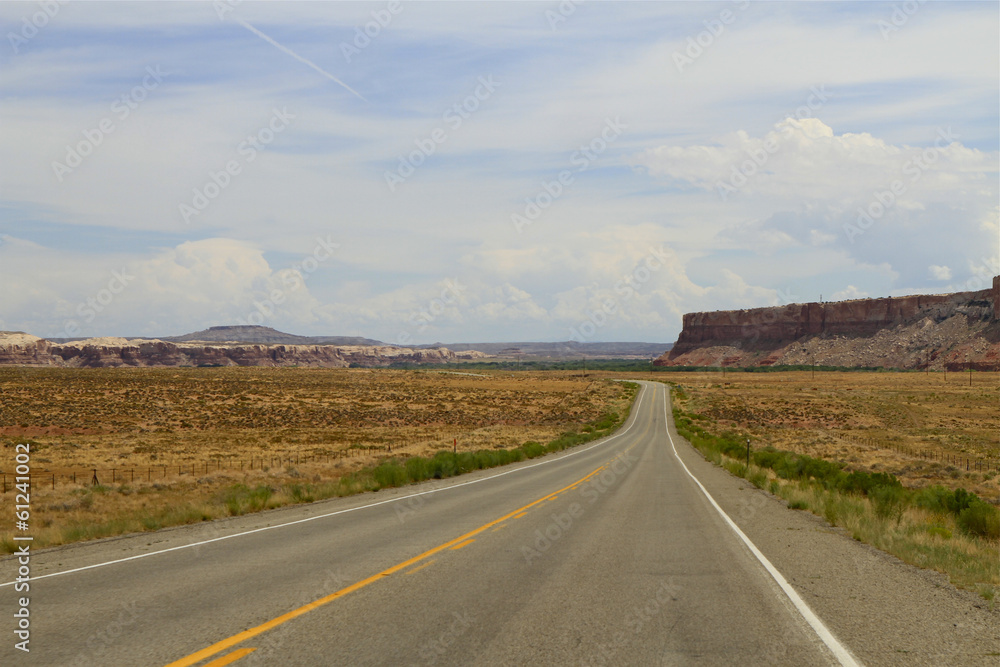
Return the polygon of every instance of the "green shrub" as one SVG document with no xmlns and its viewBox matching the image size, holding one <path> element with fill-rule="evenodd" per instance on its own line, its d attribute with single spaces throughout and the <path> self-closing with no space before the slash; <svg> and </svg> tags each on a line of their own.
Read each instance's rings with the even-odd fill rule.
<svg viewBox="0 0 1000 667">
<path fill-rule="evenodd" d="M 372 476 L 380 488 L 388 488 L 401 486 L 407 483 L 407 474 L 405 469 L 396 460 L 390 460 L 380 464 L 372 470 Z"/>
<path fill-rule="evenodd" d="M 959 488 L 954 491 L 952 496 L 948 501 L 948 509 L 954 514 L 959 515 L 964 511 L 981 500 L 973 493 L 968 493 L 964 488 Z"/>
<path fill-rule="evenodd" d="M 915 506 L 940 514 L 946 514 L 950 512 L 949 506 L 949 502 L 953 497 L 953 492 L 948 488 L 938 485 L 934 485 L 921 489 L 915 493 L 913 501 Z"/>
<path fill-rule="evenodd" d="M 523 444 L 521 448 L 525 455 L 529 459 L 536 458 L 543 455 L 545 453 L 545 449 L 539 442 L 530 441 Z"/>
<path fill-rule="evenodd" d="M 430 477 L 437 479 L 442 479 L 456 475 L 458 471 L 456 457 L 452 452 L 440 451 L 428 462 L 429 467 Z"/>
<path fill-rule="evenodd" d="M 430 472 L 430 468 L 428 460 L 422 457 L 412 457 L 405 462 L 404 467 L 408 478 L 412 481 L 422 481 L 427 479 L 432 476 Z"/>
<path fill-rule="evenodd" d="M 901 486 L 880 485 L 875 487 L 870 491 L 869 496 L 872 502 L 874 513 L 878 519 L 900 521 L 907 504 L 907 496 Z"/>
<path fill-rule="evenodd" d="M 916 505 L 929 511 L 945 514 L 949 513 L 959 516 L 964 511 L 974 505 L 983 502 L 977 495 L 960 488 L 953 491 L 940 485 L 933 485 L 917 492 L 913 501 Z"/>
<path fill-rule="evenodd" d="M 1000 510 L 976 498 L 976 501 L 972 502 L 958 514 L 958 526 L 969 535 L 993 539 L 1000 539 Z"/>
<path fill-rule="evenodd" d="M 221 499 L 230 515 L 235 516 L 259 511 L 265 508 L 274 491 L 269 486 L 261 485 L 251 489 L 244 484 L 236 484 L 224 490 L 221 495 Z"/>
</svg>

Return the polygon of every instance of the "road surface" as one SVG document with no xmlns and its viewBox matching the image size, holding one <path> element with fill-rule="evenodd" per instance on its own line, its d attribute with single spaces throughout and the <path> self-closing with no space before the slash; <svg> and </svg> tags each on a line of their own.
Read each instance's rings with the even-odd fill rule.
<svg viewBox="0 0 1000 667">
<path fill-rule="evenodd" d="M 997 614 L 974 594 L 953 590 L 940 575 L 921 571 L 849 539 L 814 516 L 787 510 L 781 502 L 706 462 L 673 432 L 665 385 L 645 381 L 629 420 L 617 435 L 552 456 L 442 481 L 135 536 L 37 552 L 32 559 L 30 654 L 16 650 L 10 631 L 0 649 L 0 665 L 522 665 L 675 665 L 998 664 Z M 14 561 L 6 558 L 0 590 L 4 616 L 12 626 Z"/>
</svg>

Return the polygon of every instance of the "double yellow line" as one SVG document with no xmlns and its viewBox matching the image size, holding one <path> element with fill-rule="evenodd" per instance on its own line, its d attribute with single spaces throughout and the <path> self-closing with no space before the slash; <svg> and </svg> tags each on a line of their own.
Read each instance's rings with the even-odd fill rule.
<svg viewBox="0 0 1000 667">
<path fill-rule="evenodd" d="M 340 590 L 284 614 L 262 624 L 229 637 L 169 664 L 165 667 L 189 667 L 296 618 L 391 575 L 429 558 L 440 552 L 470 540 L 477 535 L 507 520 L 582 484 L 601 472 L 611 463 L 609 461 L 580 479 L 562 488 L 454 539 Z M 242 649 L 214 661 L 210 665 L 217 666 L 229 664 L 253 651 L 255 649 Z"/>
</svg>

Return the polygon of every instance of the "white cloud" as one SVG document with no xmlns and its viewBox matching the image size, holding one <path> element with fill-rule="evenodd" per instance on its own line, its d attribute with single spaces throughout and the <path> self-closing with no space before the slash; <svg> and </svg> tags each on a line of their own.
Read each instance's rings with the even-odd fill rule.
<svg viewBox="0 0 1000 667">
<path fill-rule="evenodd" d="M 105 6 L 72 2 L 0 70 L 4 132 L 0 132 L 0 229 L 11 237 L 0 246 L 0 308 L 5 326 L 53 334 L 125 266 L 137 277 L 86 326 L 94 334 L 172 334 L 271 312 L 263 323 L 313 334 L 357 334 L 390 340 L 439 299 L 444 279 L 459 278 L 467 289 L 425 326 L 419 340 L 561 338 L 610 298 L 622 302 L 595 337 L 669 340 L 678 333 L 683 311 L 760 305 L 830 292 L 851 281 L 862 294 L 930 287 L 929 266 L 951 267 L 956 286 L 977 280 L 998 239 L 996 6 L 930 3 L 887 43 L 876 26 L 884 6 L 752 4 L 692 66 L 678 73 L 671 54 L 719 14 L 716 7 L 695 3 L 583 4 L 553 31 L 538 3 L 409 4 L 362 54 L 347 62 L 337 46 L 370 18 L 372 7 L 347 3 L 240 4 L 234 13 L 365 95 L 366 104 L 204 5 Z M 144 67 L 160 64 L 170 75 L 60 184 L 50 164 L 110 112 L 110 102 L 140 81 Z M 177 210 L 235 155 L 240 142 L 262 128 L 277 105 L 297 117 L 189 226 Z M 521 235 L 509 219 L 564 169 L 576 169 L 571 157 L 617 116 L 626 128 Z M 344 249 L 275 305 L 265 303 L 293 277 L 286 268 L 329 233 Z M 388 192 L 383 174 L 440 126 L 448 136 L 397 192 Z M 491 74 L 502 86 L 457 128 L 448 127 L 441 115 Z M 907 186 L 882 217 L 850 239 L 844 229 L 898 178 Z M 669 259 L 627 301 L 615 286 L 661 245 Z M 959 135 L 913 183 L 902 169 L 933 145 L 939 127 Z M 715 186 L 763 150 L 767 158 L 740 190 L 722 202 Z M 800 123 L 774 126 L 807 105 L 817 89 L 826 97 Z M 4 3 L 0 15 L 16 26 L 29 5 Z"/>
<path fill-rule="evenodd" d="M 816 200 L 832 203 L 871 199 L 876 191 L 888 190 L 894 180 L 903 184 L 904 193 L 897 204 L 920 207 L 931 201 L 954 198 L 963 188 L 995 190 L 986 185 L 985 179 L 997 172 L 997 156 L 961 146 L 955 132 L 944 127 L 926 137 L 927 146 L 894 146 L 867 133 L 836 135 L 832 128 L 815 118 L 797 120 L 788 118 L 762 137 L 752 137 L 740 130 L 718 137 L 713 145 L 659 146 L 634 157 L 634 164 L 647 168 L 652 175 L 681 180 L 719 195 L 722 202 L 752 196 L 785 202 L 802 202 Z"/>
<path fill-rule="evenodd" d="M 953 274 L 951 269 L 947 266 L 930 265 L 929 270 L 930 274 L 933 279 L 942 281 L 951 279 Z"/>
<path fill-rule="evenodd" d="M 833 301 L 849 300 L 854 299 L 860 299 L 869 297 L 868 293 L 859 289 L 853 285 L 848 285 L 847 288 L 834 293 L 832 297 Z"/>
</svg>

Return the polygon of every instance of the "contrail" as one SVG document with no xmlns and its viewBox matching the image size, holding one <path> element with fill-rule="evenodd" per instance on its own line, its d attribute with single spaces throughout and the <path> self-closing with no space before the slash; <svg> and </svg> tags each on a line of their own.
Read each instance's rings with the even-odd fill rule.
<svg viewBox="0 0 1000 667">
<path fill-rule="evenodd" d="M 350 92 L 363 101 L 368 102 L 366 98 L 342 81 L 324 70 L 312 62 L 299 55 L 276 41 L 241 19 L 234 19 L 238 23 L 256 35 L 294 58 L 310 67 L 327 78 L 338 84 Z"/>
</svg>

